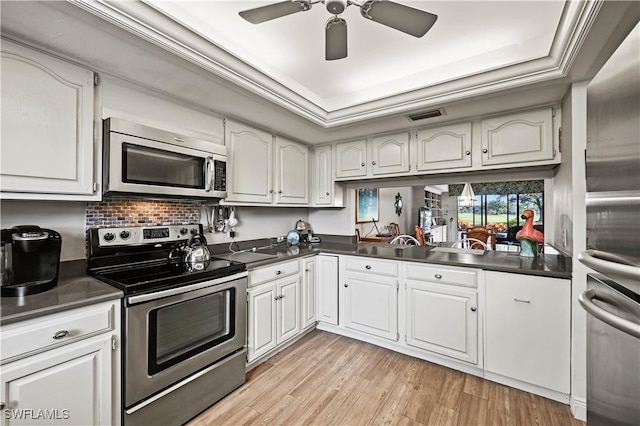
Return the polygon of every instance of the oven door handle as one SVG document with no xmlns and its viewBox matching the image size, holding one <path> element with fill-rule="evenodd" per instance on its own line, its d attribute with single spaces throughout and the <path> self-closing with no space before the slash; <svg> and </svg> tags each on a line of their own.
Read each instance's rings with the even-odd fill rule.
<svg viewBox="0 0 640 426">
<path fill-rule="evenodd" d="M 196 290 L 224 283 L 243 278 L 248 276 L 247 270 L 236 274 L 215 279 L 171 289 L 159 291 L 140 295 L 130 296 L 126 299 L 129 305 L 133 305 L 154 300 L 185 293 Z"/>
</svg>

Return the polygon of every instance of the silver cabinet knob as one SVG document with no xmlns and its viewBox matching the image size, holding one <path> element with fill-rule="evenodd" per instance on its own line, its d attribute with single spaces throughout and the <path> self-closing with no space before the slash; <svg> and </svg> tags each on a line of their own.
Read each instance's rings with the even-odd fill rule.
<svg viewBox="0 0 640 426">
<path fill-rule="evenodd" d="M 487 152 L 488 154 L 488 148 L 487 150 L 486 148 L 481 151 L 486 154 Z"/>
<path fill-rule="evenodd" d="M 373 160 L 372 165 L 376 165 L 376 161 L 374 161 Z"/>
<path fill-rule="evenodd" d="M 4 402 L 0 402 L 0 410 L 4 410 L 6 406 Z"/>
<path fill-rule="evenodd" d="M 363 163 L 362 161 L 361 166 L 364 167 L 365 165 L 364 161 Z"/>
<path fill-rule="evenodd" d="M 344 283 L 344 287 L 347 288 L 348 286 L 348 284 L 346 283 Z"/>
<path fill-rule="evenodd" d="M 274 273 L 277 275 L 281 275 L 282 271 L 278 270 Z"/>
<path fill-rule="evenodd" d="M 325 195 L 328 196 L 331 194 L 328 192 L 327 191 Z"/>
<path fill-rule="evenodd" d="M 284 192 L 281 190 L 279 190 L 278 193 L 281 194 Z"/>
<path fill-rule="evenodd" d="M 269 192 L 271 194 L 274 192 L 273 189 L 270 189 Z"/>
<path fill-rule="evenodd" d="M 435 274 L 435 278 L 438 279 L 442 279 L 442 275 L 440 274 Z"/>
<path fill-rule="evenodd" d="M 476 312 L 477 308 L 476 307 L 472 307 L 470 308 L 472 312 Z"/>
<path fill-rule="evenodd" d="M 468 157 L 471 153 L 470 151 L 466 151 L 465 153 Z"/>
<path fill-rule="evenodd" d="M 309 270 L 308 268 L 304 270 L 306 271 L 304 272 L 307 272 L 308 274 Z"/>
<path fill-rule="evenodd" d="M 369 270 L 372 268 L 370 265 L 366 265 L 365 267 L 368 271 Z"/>
</svg>

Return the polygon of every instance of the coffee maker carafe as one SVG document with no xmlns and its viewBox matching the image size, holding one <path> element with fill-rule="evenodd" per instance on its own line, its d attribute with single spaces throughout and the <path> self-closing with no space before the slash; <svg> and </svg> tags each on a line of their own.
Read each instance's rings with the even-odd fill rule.
<svg viewBox="0 0 640 426">
<path fill-rule="evenodd" d="M 50 229 L 46 229 L 33 225 L 23 225 L 0 230 L 1 244 L 1 257 L 0 262 L 1 272 L 0 287 L 2 296 L 22 296 L 39 293 L 51 289 L 57 285 L 59 269 L 61 246 L 61 237 L 59 233 Z"/>
</svg>

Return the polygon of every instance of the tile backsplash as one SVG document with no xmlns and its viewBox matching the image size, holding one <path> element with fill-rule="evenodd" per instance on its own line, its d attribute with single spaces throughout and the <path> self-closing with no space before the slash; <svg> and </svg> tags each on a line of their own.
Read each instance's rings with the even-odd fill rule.
<svg viewBox="0 0 640 426">
<path fill-rule="evenodd" d="M 199 223 L 201 216 L 201 202 L 190 200 L 149 200 L 115 197 L 105 198 L 100 202 L 91 202 L 87 204 L 86 215 L 86 228 L 101 227 L 151 226 L 162 225 L 172 225 L 192 223 Z"/>
</svg>

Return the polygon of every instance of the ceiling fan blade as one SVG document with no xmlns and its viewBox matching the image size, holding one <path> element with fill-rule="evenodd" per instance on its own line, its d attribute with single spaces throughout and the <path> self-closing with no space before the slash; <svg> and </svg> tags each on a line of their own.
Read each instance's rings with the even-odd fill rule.
<svg viewBox="0 0 640 426">
<path fill-rule="evenodd" d="M 252 24 L 257 24 L 299 12 L 308 10 L 312 7 L 307 1 L 293 1 L 289 0 L 239 12 L 240 16 Z"/>
<path fill-rule="evenodd" d="M 366 18 L 392 28 L 416 37 L 422 37 L 431 28 L 438 18 L 437 15 L 433 14 L 414 8 L 389 1 L 374 0 L 370 0 L 365 2 L 361 8 L 361 14 Z"/>
<path fill-rule="evenodd" d="M 337 16 L 327 21 L 326 26 L 325 42 L 326 54 L 325 56 L 326 60 L 335 60 L 345 58 L 347 55 L 347 21 Z"/>
</svg>

